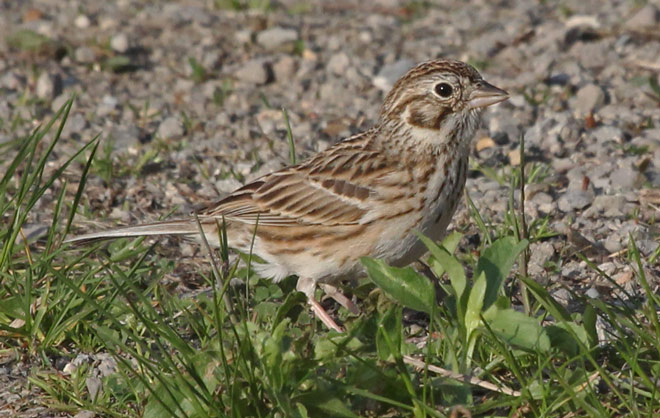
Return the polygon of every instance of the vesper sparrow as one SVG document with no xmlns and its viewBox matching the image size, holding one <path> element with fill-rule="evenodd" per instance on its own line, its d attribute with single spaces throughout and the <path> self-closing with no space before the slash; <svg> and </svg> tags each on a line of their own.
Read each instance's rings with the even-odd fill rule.
<svg viewBox="0 0 660 418">
<path fill-rule="evenodd" d="M 266 175 L 242 187 L 197 214 L 210 245 L 219 246 L 217 224 L 224 218 L 230 246 L 244 252 L 251 251 L 266 262 L 254 266 L 261 276 L 278 281 L 292 274 L 299 276 L 297 289 L 305 293 L 316 315 L 330 328 L 342 330 L 314 299 L 316 284 L 329 284 L 362 273 L 360 256 L 378 257 L 393 265 L 407 265 L 423 255 L 425 249 L 416 236 L 416 230 L 434 239 L 441 238 L 456 208 L 465 184 L 470 144 L 484 108 L 508 99 L 508 93 L 487 83 L 473 67 L 460 61 L 440 59 L 418 64 L 397 81 L 385 100 L 375 127 L 346 139 L 301 163 Z M 200 236 L 196 220 L 191 218 L 131 226 L 73 237 L 66 242 L 86 241 L 109 238 L 172 234 Z"/>
</svg>

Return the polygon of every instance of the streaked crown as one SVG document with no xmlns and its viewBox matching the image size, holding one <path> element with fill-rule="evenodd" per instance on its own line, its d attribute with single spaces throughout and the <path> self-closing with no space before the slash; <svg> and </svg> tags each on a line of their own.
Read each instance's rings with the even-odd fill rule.
<svg viewBox="0 0 660 418">
<path fill-rule="evenodd" d="M 460 119 L 469 117 L 485 107 L 505 100 L 509 96 L 506 92 L 484 81 L 478 71 L 471 66 L 461 61 L 441 59 L 421 63 L 411 69 L 401 78 L 397 81 L 387 96 L 381 109 L 380 118 L 381 123 L 396 122 L 404 122 L 411 126 L 435 130 L 440 130 L 447 119 L 454 116 Z"/>
</svg>

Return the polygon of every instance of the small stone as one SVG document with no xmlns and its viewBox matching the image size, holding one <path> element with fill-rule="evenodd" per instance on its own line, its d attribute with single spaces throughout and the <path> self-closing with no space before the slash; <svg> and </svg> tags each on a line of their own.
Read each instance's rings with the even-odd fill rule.
<svg viewBox="0 0 660 418">
<path fill-rule="evenodd" d="M 96 59 L 96 53 L 89 47 L 83 46 L 76 49 L 74 53 L 75 60 L 81 63 L 93 63 Z"/>
<path fill-rule="evenodd" d="M 283 55 L 273 66 L 273 73 L 275 80 L 281 81 L 285 81 L 290 79 L 294 77 L 297 70 L 297 64 L 296 60 L 292 57 L 288 55 Z"/>
<path fill-rule="evenodd" d="M 91 23 L 89 18 L 85 15 L 79 15 L 74 19 L 74 24 L 77 28 L 81 29 L 85 29 L 89 27 Z"/>
<path fill-rule="evenodd" d="M 44 71 L 37 80 L 35 91 L 36 96 L 42 99 L 48 100 L 52 99 L 61 93 L 62 87 L 62 82 L 61 77 L 57 74 L 53 76 Z"/>
<path fill-rule="evenodd" d="M 25 81 L 24 77 L 18 73 L 13 71 L 7 71 L 0 79 L 0 86 L 3 86 L 10 90 L 18 90 L 22 88 Z"/>
<path fill-rule="evenodd" d="M 64 94 L 60 94 L 52 101 L 51 105 L 51 109 L 53 112 L 57 112 L 61 107 L 65 105 L 65 103 L 71 98 L 67 96 L 69 95 Z"/>
<path fill-rule="evenodd" d="M 397 80 L 411 68 L 414 64 L 413 60 L 406 59 L 402 59 L 391 64 L 387 64 L 382 67 L 376 76 L 372 79 L 373 85 L 382 91 L 389 91 Z"/>
<path fill-rule="evenodd" d="M 620 236 L 616 234 L 610 234 L 605 240 L 603 244 L 604 248 L 611 253 L 616 253 L 622 250 L 624 247 Z"/>
<path fill-rule="evenodd" d="M 555 254 L 554 248 L 550 242 L 542 242 L 538 243 L 534 243 L 530 245 L 529 275 L 538 281 L 539 276 L 543 276 L 546 274 L 545 270 L 545 266 L 552 258 Z"/>
<path fill-rule="evenodd" d="M 102 117 L 108 115 L 114 111 L 117 107 L 118 103 L 118 99 L 116 97 L 109 95 L 105 95 L 102 99 L 97 109 L 97 115 Z"/>
<path fill-rule="evenodd" d="M 123 33 L 120 33 L 113 36 L 110 41 L 110 47 L 115 51 L 121 53 L 125 53 L 129 48 L 129 41 L 127 35 Z"/>
<path fill-rule="evenodd" d="M 171 116 L 162 121 L 159 126 L 157 132 L 160 137 L 164 139 L 171 139 L 181 137 L 184 133 L 184 129 L 183 125 L 179 119 L 175 117 Z"/>
<path fill-rule="evenodd" d="M 660 244 L 656 240 L 648 239 L 643 239 L 635 241 L 640 252 L 645 256 L 649 256 L 655 252 Z"/>
<path fill-rule="evenodd" d="M 345 103 L 349 93 L 347 89 L 339 83 L 335 82 L 328 82 L 321 85 L 319 91 L 319 95 L 321 99 L 325 102 L 330 103 Z"/>
<path fill-rule="evenodd" d="M 564 24 L 567 28 L 582 27 L 590 27 L 596 29 L 601 26 L 600 22 L 597 16 L 589 15 L 574 15 L 567 18 Z"/>
<path fill-rule="evenodd" d="M 305 48 L 302 53 L 302 57 L 304 60 L 313 62 L 317 61 L 318 57 L 316 53 L 311 50 L 312 49 Z"/>
<path fill-rule="evenodd" d="M 97 377 L 86 377 L 86 385 L 89 395 L 92 401 L 96 400 L 98 396 L 102 393 L 102 380 Z"/>
<path fill-rule="evenodd" d="M 569 290 L 565 288 L 562 287 L 553 292 L 552 295 L 553 299 L 559 303 L 563 306 L 567 307 L 572 298 L 572 296 Z"/>
<path fill-rule="evenodd" d="M 260 59 L 254 59 L 248 61 L 239 69 L 234 74 L 236 78 L 247 83 L 260 84 L 265 84 L 271 80 L 272 80 L 272 73 L 265 62 Z"/>
<path fill-rule="evenodd" d="M 595 287 L 592 287 L 588 289 L 585 294 L 586 296 L 592 299 L 597 299 L 600 297 L 600 293 L 598 291 Z"/>
<path fill-rule="evenodd" d="M 625 271 L 618 274 L 613 277 L 615 281 L 619 286 L 623 286 L 630 282 L 634 279 L 634 275 L 632 271 Z"/>
<path fill-rule="evenodd" d="M 588 206 L 593 200 L 593 194 L 587 191 L 579 190 L 568 190 L 559 198 L 558 205 L 559 209 L 563 212 L 570 212 L 574 210 L 582 209 Z"/>
<path fill-rule="evenodd" d="M 64 126 L 62 133 L 65 136 L 70 136 L 74 134 L 79 135 L 81 134 L 83 130 L 87 128 L 88 122 L 83 114 L 79 113 L 74 114 L 69 116 L 65 125 Z"/>
<path fill-rule="evenodd" d="M 601 144 L 608 141 L 615 141 L 619 143 L 623 140 L 624 136 L 623 132 L 620 128 L 612 126 L 601 126 L 592 131 L 591 135 Z"/>
<path fill-rule="evenodd" d="M 624 207 L 626 203 L 626 199 L 621 195 L 600 195 L 596 196 L 592 204 L 592 208 L 600 212 L 607 217 L 619 217 L 624 216 Z"/>
<path fill-rule="evenodd" d="M 615 189 L 628 190 L 634 188 L 639 176 L 639 172 L 633 167 L 630 165 L 626 164 L 613 171 L 610 176 L 612 185 Z"/>
<path fill-rule="evenodd" d="M 251 30 L 247 29 L 241 29 L 243 30 L 239 30 L 234 33 L 234 38 L 238 43 L 243 44 L 249 44 L 252 40 L 252 36 L 253 32 Z"/>
<path fill-rule="evenodd" d="M 295 44 L 298 39 L 298 34 L 296 30 L 279 27 L 273 27 L 260 32 L 256 38 L 257 43 L 268 50 L 274 50 L 291 49 Z"/>
<path fill-rule="evenodd" d="M 475 146 L 475 147 L 478 152 L 485 149 L 495 147 L 496 145 L 495 141 L 490 137 L 486 136 L 478 140 Z"/>
<path fill-rule="evenodd" d="M 580 117 L 588 114 L 604 104 L 605 102 L 605 94 L 602 89 L 602 88 L 594 84 L 588 84 L 578 90 L 575 100 L 575 111 Z"/>
<path fill-rule="evenodd" d="M 516 166 L 520 165 L 521 161 L 521 157 L 520 150 L 521 149 L 517 148 L 513 150 L 512 150 L 508 153 L 508 157 L 511 165 Z"/>
<path fill-rule="evenodd" d="M 329 71 L 336 75 L 343 75 L 349 66 L 350 64 L 350 60 L 347 54 L 343 52 L 340 52 L 335 54 L 330 58 L 328 62 L 327 67 Z"/>
<path fill-rule="evenodd" d="M 626 27 L 630 29 L 637 30 L 644 28 L 651 28 L 655 26 L 660 22 L 660 18 L 658 10 L 654 5 L 649 3 L 645 6 L 639 9 L 625 24 Z"/>
<path fill-rule="evenodd" d="M 94 418 L 96 417 L 96 413 L 92 411 L 86 410 L 82 410 L 72 417 L 75 418 Z"/>
</svg>

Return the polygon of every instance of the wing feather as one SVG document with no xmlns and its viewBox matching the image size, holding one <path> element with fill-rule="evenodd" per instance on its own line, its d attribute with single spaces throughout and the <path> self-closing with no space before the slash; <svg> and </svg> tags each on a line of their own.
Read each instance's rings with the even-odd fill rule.
<svg viewBox="0 0 660 418">
<path fill-rule="evenodd" d="M 315 225 L 340 225 L 359 224 L 364 219 L 372 219 L 373 201 L 376 190 L 373 186 L 382 178 L 391 174 L 397 168 L 390 162 L 386 161 L 382 154 L 369 150 L 370 136 L 377 132 L 369 131 L 334 146 L 310 160 L 262 177 L 246 185 L 208 208 L 199 215 L 206 217 L 224 217 L 229 220 L 250 224 L 257 222 L 261 225 L 288 226 L 304 224 Z"/>
</svg>

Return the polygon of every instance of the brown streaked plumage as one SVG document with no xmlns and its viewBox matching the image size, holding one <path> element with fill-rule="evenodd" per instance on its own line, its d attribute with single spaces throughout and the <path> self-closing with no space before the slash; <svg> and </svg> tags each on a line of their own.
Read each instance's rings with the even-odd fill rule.
<svg viewBox="0 0 660 418">
<path fill-rule="evenodd" d="M 255 266 L 260 275 L 278 280 L 293 274 L 299 275 L 298 289 L 306 293 L 315 312 L 329 327 L 340 329 L 313 298 L 317 283 L 329 283 L 361 273 L 360 256 L 380 257 L 395 265 L 409 264 L 425 252 L 415 233 L 419 231 L 437 240 L 442 236 L 455 210 L 465 183 L 470 142 L 479 123 L 481 109 L 507 99 L 507 93 L 485 82 L 476 70 L 465 63 L 449 60 L 434 60 L 419 64 L 398 80 L 384 102 L 375 128 L 346 139 L 301 163 L 264 176 L 246 185 L 197 214 L 210 244 L 218 246 L 217 220 L 225 219 L 230 246 L 245 252 L 251 249 L 266 262 Z M 122 237 L 172 234 L 199 235 L 194 218 L 121 228 L 74 237 L 66 242 L 75 242 Z"/>
</svg>

